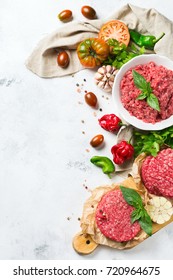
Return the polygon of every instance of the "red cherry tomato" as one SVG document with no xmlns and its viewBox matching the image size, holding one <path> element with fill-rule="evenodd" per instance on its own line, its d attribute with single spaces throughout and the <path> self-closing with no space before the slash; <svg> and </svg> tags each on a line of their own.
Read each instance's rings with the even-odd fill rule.
<svg viewBox="0 0 173 280">
<path fill-rule="evenodd" d="M 58 15 L 59 20 L 64 21 L 62 22 L 68 21 L 72 18 L 72 14 L 71 10 L 65 10 L 61 11 Z"/>
<path fill-rule="evenodd" d="M 81 9 L 81 14 L 82 12 L 83 16 L 89 19 L 94 19 L 96 16 L 96 12 L 92 7 L 88 6 L 83 6 Z"/>
<path fill-rule="evenodd" d="M 91 92 L 87 92 L 84 97 L 85 97 L 85 101 L 88 105 L 92 107 L 96 107 L 97 103 L 97 98 L 95 94 Z"/>
<path fill-rule="evenodd" d="M 66 51 L 63 51 L 59 53 L 57 58 L 57 62 L 60 67 L 65 68 L 68 66 L 69 62 L 69 56 Z"/>
<path fill-rule="evenodd" d="M 91 139 L 90 144 L 92 147 L 96 147 L 100 146 L 103 142 L 104 140 L 104 136 L 100 134 L 99 134 L 95 136 Z"/>
</svg>

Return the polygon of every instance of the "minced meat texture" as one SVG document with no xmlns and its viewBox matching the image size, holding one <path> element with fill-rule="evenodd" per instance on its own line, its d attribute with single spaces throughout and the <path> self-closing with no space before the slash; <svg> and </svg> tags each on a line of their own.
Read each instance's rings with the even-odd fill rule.
<svg viewBox="0 0 173 280">
<path fill-rule="evenodd" d="M 137 98 L 141 92 L 135 85 L 133 79 L 132 73 L 132 69 L 128 70 L 125 74 L 121 82 L 121 100 L 123 105 L 128 112 L 133 116 L 147 123 L 155 123 L 166 119 L 173 115 L 173 71 L 166 68 L 160 65 L 156 65 L 153 61 L 143 65 L 137 65 L 134 69 L 140 74 L 149 82 L 150 82 L 153 93 L 157 98 L 159 102 L 160 108 L 160 112 L 152 108 L 147 104 L 146 99 L 138 100 Z"/>
<path fill-rule="evenodd" d="M 124 199 L 121 190 L 117 190 L 111 191 L 105 194 L 102 198 L 97 207 L 96 212 L 96 223 L 102 234 L 108 238 L 109 238 L 118 242 L 122 242 L 131 240 L 137 235 L 141 228 L 140 227 L 139 223 L 137 221 L 132 224 L 130 218 L 132 212 L 133 212 L 134 208 L 128 204 L 127 203 Z"/>
<path fill-rule="evenodd" d="M 160 151 L 156 157 L 150 156 L 148 156 L 145 160 L 142 165 L 141 172 L 142 179 L 145 186 L 151 194 L 159 195 L 170 198 L 173 198 L 173 149 L 169 148 L 161 151 Z"/>
</svg>

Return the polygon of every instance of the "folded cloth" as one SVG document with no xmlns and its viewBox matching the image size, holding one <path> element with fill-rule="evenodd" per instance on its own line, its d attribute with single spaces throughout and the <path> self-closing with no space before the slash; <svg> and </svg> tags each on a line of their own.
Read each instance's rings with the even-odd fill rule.
<svg viewBox="0 0 173 280">
<path fill-rule="evenodd" d="M 94 20 L 90 20 L 87 22 L 76 22 L 68 23 L 64 26 L 46 37 L 38 43 L 38 45 L 26 61 L 26 67 L 39 76 L 47 78 L 58 77 L 72 74 L 83 69 L 77 56 L 76 49 L 77 45 L 83 40 L 87 38 L 97 37 L 99 30 L 104 23 L 112 19 L 117 19 L 123 21 L 130 29 L 134 29 L 143 34 L 151 34 L 157 37 L 159 36 L 161 32 L 165 32 L 165 36 L 156 44 L 154 49 L 155 53 L 166 56 L 173 60 L 173 23 L 171 21 L 154 9 L 145 9 L 129 4 L 127 4 L 114 13 L 110 17 L 103 20 L 98 19 Z M 64 50 L 68 52 L 70 59 L 70 64 L 66 69 L 59 67 L 57 63 L 57 56 L 59 51 Z"/>
</svg>

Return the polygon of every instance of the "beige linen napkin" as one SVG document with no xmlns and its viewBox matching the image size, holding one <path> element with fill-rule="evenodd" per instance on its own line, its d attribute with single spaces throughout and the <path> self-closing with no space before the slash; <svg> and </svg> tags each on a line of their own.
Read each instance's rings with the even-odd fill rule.
<svg viewBox="0 0 173 280">
<path fill-rule="evenodd" d="M 26 67 L 41 77 L 49 78 L 68 75 L 77 72 L 83 68 L 78 59 L 76 49 L 78 43 L 87 38 L 97 37 L 99 30 L 103 23 L 111 19 L 118 19 L 126 23 L 130 29 L 135 29 L 144 34 L 151 34 L 157 37 L 164 31 L 166 35 L 156 44 L 154 51 L 159 54 L 164 55 L 173 60 L 173 22 L 172 22 L 154 9 L 145 9 L 128 4 L 112 14 L 109 18 L 102 20 L 90 20 L 87 22 L 74 22 L 65 24 L 64 26 L 41 40 L 26 62 Z M 59 51 L 64 49 L 67 50 L 70 57 L 70 65 L 65 69 L 60 68 L 57 64 L 57 56 Z"/>
</svg>

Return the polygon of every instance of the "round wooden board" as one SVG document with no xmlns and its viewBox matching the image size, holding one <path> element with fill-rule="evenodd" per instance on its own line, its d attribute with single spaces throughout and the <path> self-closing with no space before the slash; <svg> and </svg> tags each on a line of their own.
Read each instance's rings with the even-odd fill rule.
<svg viewBox="0 0 173 280">
<path fill-rule="evenodd" d="M 97 248 L 98 244 L 94 242 L 90 235 L 89 234 L 85 234 L 81 232 L 77 234 L 76 234 L 73 239 L 72 243 L 73 247 L 77 253 L 82 254 L 89 254 L 91 253 Z"/>
</svg>

